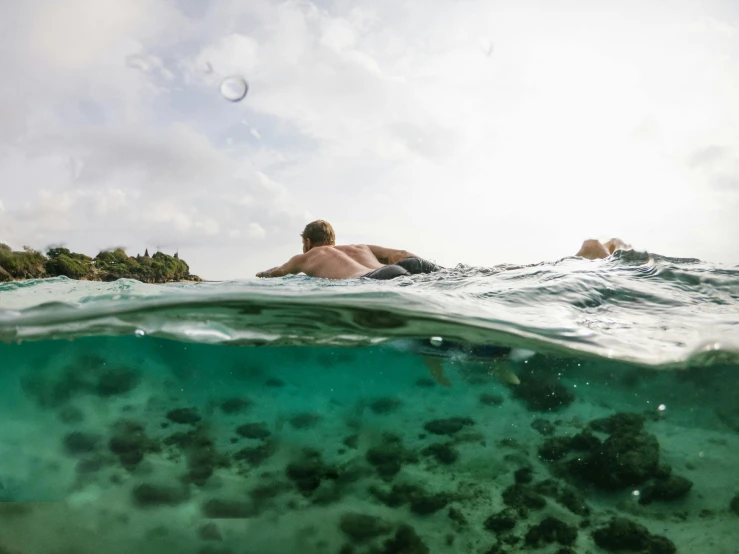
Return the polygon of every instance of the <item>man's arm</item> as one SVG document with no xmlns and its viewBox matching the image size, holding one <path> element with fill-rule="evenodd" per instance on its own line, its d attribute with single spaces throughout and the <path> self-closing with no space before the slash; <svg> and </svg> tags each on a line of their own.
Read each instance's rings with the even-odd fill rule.
<svg viewBox="0 0 739 554">
<path fill-rule="evenodd" d="M 281 277 L 290 274 L 296 274 L 302 272 L 302 264 L 304 260 L 304 255 L 300 254 L 290 259 L 289 261 L 282 265 L 256 274 L 256 277 L 263 278 Z"/>
<path fill-rule="evenodd" d="M 374 245 L 368 245 L 368 246 L 377 259 L 382 263 L 387 264 L 393 264 L 403 259 L 410 257 L 417 257 L 409 251 L 386 248 Z"/>
</svg>

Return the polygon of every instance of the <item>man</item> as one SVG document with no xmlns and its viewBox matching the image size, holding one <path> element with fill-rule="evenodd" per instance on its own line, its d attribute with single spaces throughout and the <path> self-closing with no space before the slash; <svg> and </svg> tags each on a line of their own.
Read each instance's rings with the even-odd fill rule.
<svg viewBox="0 0 739 554">
<path fill-rule="evenodd" d="M 613 238 L 604 243 L 592 239 L 584 241 L 580 249 L 576 255 L 577 256 L 592 260 L 595 259 L 602 259 L 611 255 L 617 250 L 626 250 L 632 247 L 617 238 Z"/>
<path fill-rule="evenodd" d="M 320 220 L 307 224 L 302 234 L 303 253 L 295 256 L 281 266 L 257 273 L 256 277 L 279 277 L 291 274 L 304 273 L 308 276 L 331 279 L 340 279 L 364 277 L 383 280 L 392 279 L 400 276 L 437 271 L 443 268 L 422 259 L 407 251 L 387 248 L 371 245 L 335 245 L 335 232 L 328 222 Z"/>
</svg>

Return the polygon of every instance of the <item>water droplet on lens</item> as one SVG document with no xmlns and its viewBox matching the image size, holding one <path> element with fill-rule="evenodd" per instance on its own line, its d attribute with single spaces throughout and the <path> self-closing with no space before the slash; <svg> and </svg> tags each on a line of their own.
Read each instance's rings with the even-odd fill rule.
<svg viewBox="0 0 739 554">
<path fill-rule="evenodd" d="M 142 330 L 140 329 L 136 329 L 135 332 L 136 337 L 144 337 L 146 333 Z"/>
<path fill-rule="evenodd" d="M 431 337 L 430 340 L 431 345 L 436 346 L 438 346 L 437 347 L 442 345 L 443 341 L 442 337 Z"/>
<path fill-rule="evenodd" d="M 223 97 L 230 101 L 235 102 L 241 101 L 246 95 L 248 91 L 248 86 L 246 82 L 243 78 L 234 76 L 235 77 L 228 77 L 221 82 L 220 91 Z"/>
<path fill-rule="evenodd" d="M 482 38 L 479 44 L 481 50 L 486 57 L 490 57 L 494 50 L 494 46 L 493 41 L 488 38 Z"/>
</svg>

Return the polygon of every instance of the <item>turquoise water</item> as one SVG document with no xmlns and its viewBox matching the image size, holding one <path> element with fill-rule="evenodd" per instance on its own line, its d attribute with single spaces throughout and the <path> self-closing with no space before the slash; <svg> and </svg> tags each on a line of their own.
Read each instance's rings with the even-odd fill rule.
<svg viewBox="0 0 739 554">
<path fill-rule="evenodd" d="M 154 286 L 131 281 L 95 283 L 59 279 L 0 284 L 0 553 L 383 553 L 607 552 L 611 551 L 739 553 L 739 269 L 624 251 L 607 260 L 592 262 L 575 259 L 524 267 L 463 268 L 389 282 L 325 282 L 299 276 L 272 280 Z"/>
</svg>

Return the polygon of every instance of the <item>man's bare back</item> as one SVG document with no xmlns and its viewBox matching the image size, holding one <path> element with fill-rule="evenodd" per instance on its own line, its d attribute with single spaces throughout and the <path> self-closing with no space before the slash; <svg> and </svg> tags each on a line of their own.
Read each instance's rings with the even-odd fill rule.
<svg viewBox="0 0 739 554">
<path fill-rule="evenodd" d="M 438 270 L 438 267 L 417 257 L 408 251 L 364 244 L 354 245 L 334 245 L 335 236 L 332 227 L 327 222 L 320 220 L 307 225 L 301 236 L 303 241 L 303 253 L 294 256 L 285 264 L 257 274 L 257 277 L 278 277 L 290 274 L 304 273 L 312 277 L 336 279 L 356 278 L 366 276 L 377 279 L 386 279 L 409 274 Z M 399 262 L 406 262 L 406 266 L 397 265 Z"/>
<path fill-rule="evenodd" d="M 314 247 L 306 253 L 299 255 L 297 260 L 302 272 L 313 277 L 333 279 L 358 278 L 383 265 L 374 256 L 366 245 L 348 245 L 346 246 L 324 246 Z M 368 253 L 371 259 L 367 257 Z"/>
<path fill-rule="evenodd" d="M 326 245 L 312 247 L 304 253 L 295 256 L 282 266 L 257 274 L 258 277 L 274 277 L 297 273 L 303 273 L 312 277 L 335 279 L 358 278 L 384 266 L 391 260 L 395 261 L 414 256 L 409 252 L 402 250 L 395 250 L 368 245 Z"/>
</svg>

